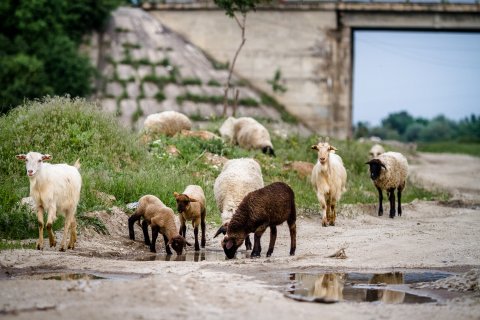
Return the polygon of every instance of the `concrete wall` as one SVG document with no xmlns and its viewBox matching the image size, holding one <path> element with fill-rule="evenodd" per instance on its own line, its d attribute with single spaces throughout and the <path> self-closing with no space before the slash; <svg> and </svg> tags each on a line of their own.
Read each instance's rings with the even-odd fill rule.
<svg viewBox="0 0 480 320">
<path fill-rule="evenodd" d="M 346 91 L 342 84 L 336 83 L 339 79 L 338 65 L 340 61 L 336 56 L 341 49 L 337 43 L 339 39 L 347 40 L 343 49 L 348 48 L 345 58 L 349 59 L 349 34 L 340 34 L 331 31 L 337 29 L 337 14 L 333 11 L 317 11 L 313 12 L 297 11 L 292 12 L 282 11 L 260 11 L 247 14 L 246 42 L 235 65 L 235 71 L 242 77 L 246 78 L 259 88 L 275 96 L 293 114 L 302 119 L 305 124 L 319 133 L 344 137 L 348 136 L 348 122 L 350 118 L 349 111 L 350 91 L 348 85 Z M 219 61 L 231 61 L 240 43 L 240 30 L 235 21 L 227 16 L 221 11 L 152 11 L 151 13 L 163 24 L 183 36 Z M 267 81 L 272 79 L 278 68 L 282 74 L 282 84 L 288 89 L 285 93 L 275 94 Z"/>
<path fill-rule="evenodd" d="M 344 138 L 351 136 L 352 100 L 352 33 L 355 28 L 381 29 L 480 30 L 480 6 L 476 5 L 442 4 L 348 3 L 333 3 L 301 4 L 294 6 L 279 5 L 248 14 L 247 21 L 246 41 L 235 66 L 236 73 L 252 82 L 257 87 L 273 95 L 293 114 L 299 118 L 311 129 L 320 134 Z M 219 61 L 231 61 L 240 43 L 240 30 L 235 21 L 213 6 L 204 4 L 192 8 L 187 5 L 167 6 L 151 12 L 162 24 L 179 33 Z M 277 68 L 282 72 L 282 83 L 289 91 L 280 94 L 272 92 L 271 86 L 267 81 L 272 79 Z"/>
</svg>

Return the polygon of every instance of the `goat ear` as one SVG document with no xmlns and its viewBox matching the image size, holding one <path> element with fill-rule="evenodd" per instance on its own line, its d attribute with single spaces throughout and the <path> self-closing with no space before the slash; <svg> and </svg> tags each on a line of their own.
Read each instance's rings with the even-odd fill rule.
<svg viewBox="0 0 480 320">
<path fill-rule="evenodd" d="M 24 154 L 19 154 L 15 156 L 16 158 L 17 159 L 23 161 L 27 160 L 26 159 L 26 155 Z"/>
<path fill-rule="evenodd" d="M 48 154 L 44 154 L 43 156 L 42 154 L 42 160 L 44 161 L 48 161 L 52 159 L 52 156 Z"/>
<path fill-rule="evenodd" d="M 318 150 L 318 145 L 313 145 L 312 144 L 311 149 L 319 151 Z"/>
<path fill-rule="evenodd" d="M 338 149 L 333 146 L 330 146 L 329 149 L 329 151 L 337 151 Z"/>
<path fill-rule="evenodd" d="M 227 250 L 231 249 L 233 246 L 233 241 L 230 239 L 229 239 L 226 244 L 226 246 L 225 244 Z"/>
</svg>

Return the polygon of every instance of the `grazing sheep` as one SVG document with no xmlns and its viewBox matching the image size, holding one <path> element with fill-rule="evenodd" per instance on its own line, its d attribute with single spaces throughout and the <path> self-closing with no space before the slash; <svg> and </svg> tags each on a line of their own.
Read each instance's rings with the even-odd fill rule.
<svg viewBox="0 0 480 320">
<path fill-rule="evenodd" d="M 322 210 L 322 226 L 326 227 L 328 225 L 334 226 L 336 217 L 336 204 L 340 199 L 342 194 L 346 189 L 347 174 L 341 157 L 334 153 L 337 149 L 329 144 L 328 142 L 320 142 L 316 145 L 310 147 L 318 152 L 318 160 L 313 169 L 311 177 L 311 182 L 314 188 Z"/>
<path fill-rule="evenodd" d="M 264 153 L 275 157 L 275 154 L 268 130 L 261 124 L 251 117 L 243 117 L 236 119 L 230 116 L 222 125 L 219 130 L 222 137 L 232 143 L 237 144 L 241 147 L 247 149 L 260 149 Z"/>
<path fill-rule="evenodd" d="M 195 243 L 195 252 L 200 250 L 198 239 L 198 226 L 201 225 L 202 232 L 201 247 L 204 248 L 206 241 L 205 235 L 206 201 L 204 193 L 201 187 L 197 185 L 188 185 L 182 194 L 175 192 L 174 194 L 177 204 L 177 211 L 179 212 L 181 225 L 179 232 L 184 238 L 186 235 L 186 221 L 191 220 L 194 229 Z"/>
<path fill-rule="evenodd" d="M 222 221 L 222 225 L 215 234 L 214 239 L 221 233 L 225 234 L 229 223 L 236 209 L 246 195 L 250 192 L 264 187 L 264 183 L 260 166 L 255 160 L 248 158 L 230 160 L 226 162 L 221 173 L 216 179 L 214 185 L 214 194 L 217 205 L 221 213 Z M 245 240 L 246 249 L 251 251 L 251 243 L 248 234 Z"/>
<path fill-rule="evenodd" d="M 276 226 L 286 221 L 289 227 L 291 243 L 290 250 L 290 255 L 294 255 L 296 248 L 296 212 L 294 194 L 293 190 L 286 184 L 282 182 L 275 182 L 263 188 L 250 192 L 242 201 L 231 219 L 227 229 L 227 233 L 222 242 L 222 246 L 227 257 L 232 260 L 237 250 L 242 244 L 244 240 L 250 233 L 254 232 L 254 245 L 251 253 L 251 257 L 259 257 L 261 252 L 261 247 L 260 240 L 267 227 L 270 227 L 270 239 L 267 257 L 271 256 L 273 252 L 277 234 Z"/>
<path fill-rule="evenodd" d="M 80 196 L 82 181 L 81 176 L 78 170 L 81 167 L 78 159 L 73 166 L 65 164 L 49 164 L 44 162 L 52 159 L 52 155 L 35 152 L 30 152 L 27 154 L 18 154 L 16 158 L 26 162 L 27 175 L 30 182 L 30 195 L 35 201 L 39 226 L 39 238 L 37 242 L 37 249 L 42 250 L 44 245 L 43 238 L 44 219 L 43 216 L 45 210 L 48 212 L 47 225 L 50 247 L 56 247 L 56 240 L 52 228 L 53 222 L 55 221 L 57 212 L 65 215 L 64 233 L 60 248 L 60 251 L 64 251 L 67 247 L 66 243 L 68 233 L 70 233 L 70 239 L 68 245 L 68 249 L 74 249 L 77 236 L 76 227 L 77 224 L 75 215 Z"/>
<path fill-rule="evenodd" d="M 190 131 L 192 130 L 182 130 L 181 133 L 182 136 L 197 137 L 203 140 L 209 140 L 216 139 L 220 139 L 220 137 L 212 132 L 204 130 Z"/>
<path fill-rule="evenodd" d="M 159 133 L 167 135 L 172 136 L 180 132 L 184 129 L 189 130 L 191 129 L 192 124 L 189 118 L 183 114 L 175 111 L 165 111 L 163 112 L 149 115 L 144 122 L 144 128 L 147 133 Z"/>
<path fill-rule="evenodd" d="M 162 201 L 153 195 L 145 195 L 139 199 L 137 208 L 134 214 L 131 215 L 128 220 L 129 236 L 131 240 L 135 240 L 134 227 L 134 223 L 142 218 L 143 218 L 142 227 L 145 244 L 150 246 L 150 252 L 156 252 L 155 244 L 159 231 L 163 236 L 167 254 L 172 254 L 169 245 L 175 250 L 178 255 L 181 255 L 185 244 L 192 245 L 185 240 L 185 238 L 178 234 L 177 227 L 175 223 L 175 216 L 172 209 L 164 205 Z M 150 241 L 148 231 L 148 225 L 150 225 L 152 230 L 152 241 Z"/>
<path fill-rule="evenodd" d="M 395 189 L 397 189 L 398 199 L 398 214 L 400 217 L 402 213 L 401 204 L 401 194 L 405 186 L 408 173 L 408 161 L 401 153 L 395 152 L 387 152 L 365 163 L 370 166 L 370 176 L 374 184 L 378 191 L 379 197 L 379 208 L 378 215 L 383 216 L 383 205 L 382 207 L 383 195 L 382 190 L 386 190 L 388 194 L 390 203 L 390 218 L 394 218 L 395 214 Z"/>
<path fill-rule="evenodd" d="M 372 159 L 375 158 L 384 153 L 385 153 L 385 149 L 380 144 L 376 144 L 372 146 L 369 152 L 369 156 L 371 160 Z"/>
</svg>

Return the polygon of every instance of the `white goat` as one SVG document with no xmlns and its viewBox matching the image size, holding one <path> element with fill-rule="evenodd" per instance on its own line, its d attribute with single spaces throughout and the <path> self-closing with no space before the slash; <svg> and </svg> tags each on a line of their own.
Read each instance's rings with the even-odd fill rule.
<svg viewBox="0 0 480 320">
<path fill-rule="evenodd" d="M 311 148 L 318 151 L 318 160 L 312 171 L 311 180 L 322 209 L 322 226 L 326 227 L 328 224 L 332 226 L 335 225 L 336 213 L 336 203 L 339 201 L 342 194 L 346 189 L 347 174 L 341 157 L 334 153 L 337 149 L 329 144 L 328 142 L 320 142 L 316 145 L 313 145 Z"/>
<path fill-rule="evenodd" d="M 80 197 L 80 193 L 82 182 L 81 176 L 78 170 L 81 167 L 78 159 L 73 166 L 66 164 L 49 164 L 44 162 L 52 159 L 52 155 L 35 152 L 30 152 L 27 154 L 20 154 L 15 157 L 26 162 L 26 167 L 27 175 L 30 181 L 30 195 L 35 201 L 37 212 L 37 217 L 39 224 L 39 238 L 37 244 L 37 249 L 42 250 L 44 245 L 43 236 L 44 221 L 43 216 L 45 209 L 48 213 L 47 224 L 50 246 L 55 248 L 56 244 L 55 236 L 52 230 L 52 226 L 58 212 L 65 215 L 64 235 L 61 244 L 60 251 L 65 251 L 68 232 L 70 232 L 70 240 L 68 246 L 69 249 L 74 249 L 77 236 L 76 229 L 76 220 L 75 216 L 77 207 Z"/>
</svg>

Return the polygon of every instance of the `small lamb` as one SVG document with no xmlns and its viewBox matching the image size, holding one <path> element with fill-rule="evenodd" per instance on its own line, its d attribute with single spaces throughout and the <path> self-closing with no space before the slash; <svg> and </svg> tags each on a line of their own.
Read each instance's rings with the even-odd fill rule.
<svg viewBox="0 0 480 320">
<path fill-rule="evenodd" d="M 177 204 L 177 210 L 180 216 L 180 222 L 181 224 L 179 232 L 184 238 L 186 235 L 186 221 L 191 220 L 194 229 L 195 243 L 195 252 L 200 250 L 198 239 L 198 226 L 201 225 L 202 232 L 201 247 L 204 248 L 206 243 L 205 233 L 206 223 L 205 221 L 206 217 L 206 199 L 202 188 L 197 185 L 188 185 L 182 194 L 175 192 L 174 194 Z"/>
<path fill-rule="evenodd" d="M 226 162 L 221 173 L 216 179 L 214 185 L 214 194 L 217 205 L 221 213 L 222 221 L 222 225 L 213 237 L 215 238 L 221 233 L 225 234 L 231 219 L 238 206 L 246 195 L 250 192 L 264 187 L 264 183 L 260 166 L 256 161 L 250 158 L 243 158 L 239 159 L 233 159 Z M 249 236 L 244 241 L 248 251 L 252 248 Z"/>
<path fill-rule="evenodd" d="M 56 247 L 56 240 L 52 229 L 53 223 L 56 219 L 57 212 L 65 215 L 64 233 L 60 248 L 60 251 L 64 251 L 67 247 L 66 241 L 68 233 L 70 233 L 70 239 L 68 245 L 68 249 L 74 249 L 77 236 L 76 228 L 77 224 L 75 218 L 77 207 L 79 201 L 82 182 L 81 176 L 78 170 L 81 167 L 78 159 L 73 166 L 66 164 L 49 164 L 44 162 L 52 159 L 52 155 L 35 152 L 30 152 L 27 154 L 22 154 L 16 155 L 16 158 L 26 162 L 26 169 L 30 184 L 30 195 L 35 201 L 39 226 L 39 238 L 37 242 L 37 249 L 42 251 L 44 245 L 43 236 L 44 220 L 43 215 L 45 210 L 48 212 L 47 225 L 50 247 Z"/>
<path fill-rule="evenodd" d="M 311 182 L 314 188 L 322 210 L 322 226 L 326 227 L 328 225 L 334 226 L 336 218 L 336 203 L 340 200 L 341 196 L 346 190 L 347 173 L 341 157 L 334 153 L 337 149 L 329 144 L 328 142 L 320 142 L 316 145 L 310 147 L 318 152 L 318 160 L 312 171 Z"/>
<path fill-rule="evenodd" d="M 222 246 L 227 257 L 232 260 L 237 250 L 242 244 L 248 234 L 254 232 L 254 246 L 250 257 L 259 257 L 261 252 L 261 247 L 260 240 L 267 227 L 270 227 L 270 241 L 267 253 L 268 258 L 273 252 L 277 234 L 276 226 L 281 224 L 286 220 L 289 227 L 291 243 L 290 250 L 290 255 L 294 255 L 296 248 L 296 217 L 295 198 L 293 190 L 286 184 L 282 182 L 275 182 L 263 188 L 250 192 L 241 202 L 231 220 L 228 226 L 227 233 L 222 242 Z"/>
<path fill-rule="evenodd" d="M 383 216 L 383 205 L 382 207 L 383 195 L 382 190 L 386 190 L 388 194 L 390 203 L 390 218 L 394 218 L 395 214 L 395 189 L 397 189 L 398 199 L 398 214 L 400 217 L 402 213 L 401 204 L 401 194 L 405 186 L 408 173 L 408 161 L 401 153 L 395 152 L 387 152 L 365 163 L 370 166 L 370 176 L 374 184 L 378 191 L 379 197 L 379 208 L 378 215 Z"/>
<path fill-rule="evenodd" d="M 190 246 L 192 245 L 184 239 L 185 238 L 178 234 L 175 222 L 175 216 L 172 209 L 164 205 L 160 199 L 152 195 L 145 195 L 139 199 L 137 208 L 134 214 L 131 215 L 128 220 L 129 236 L 131 240 L 135 240 L 134 227 L 134 223 L 142 218 L 143 218 L 142 227 L 145 244 L 150 246 L 150 252 L 156 252 L 156 241 L 159 233 L 162 233 L 164 239 L 166 252 L 170 256 L 172 253 L 169 246 L 170 246 L 176 251 L 177 255 L 181 255 L 186 244 Z M 152 241 L 150 241 L 148 231 L 148 225 L 150 225 L 152 230 Z"/>
<path fill-rule="evenodd" d="M 149 115 L 144 122 L 144 129 L 148 134 L 153 133 L 160 133 L 164 134 L 168 136 L 172 136 L 184 130 L 190 130 L 192 126 L 190 119 L 185 115 L 181 113 L 174 111 L 165 111 L 158 113 Z"/>
</svg>

